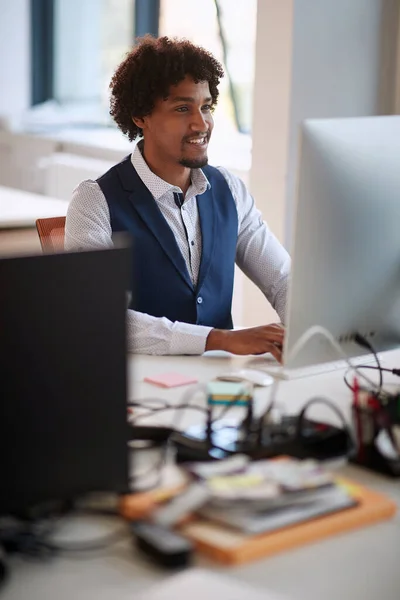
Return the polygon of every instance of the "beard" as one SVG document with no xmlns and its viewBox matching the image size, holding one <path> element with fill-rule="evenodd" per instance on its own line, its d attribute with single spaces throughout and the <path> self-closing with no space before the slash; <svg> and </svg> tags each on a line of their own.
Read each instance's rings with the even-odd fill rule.
<svg viewBox="0 0 400 600">
<path fill-rule="evenodd" d="M 179 161 L 179 164 L 187 168 L 194 169 L 202 168 L 208 164 L 208 158 L 209 157 L 205 156 L 204 157 L 196 159 L 181 158 Z"/>
</svg>

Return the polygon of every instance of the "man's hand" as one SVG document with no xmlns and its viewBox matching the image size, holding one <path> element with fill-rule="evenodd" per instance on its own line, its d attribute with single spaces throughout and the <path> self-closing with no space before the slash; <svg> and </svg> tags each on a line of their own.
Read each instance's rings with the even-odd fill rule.
<svg viewBox="0 0 400 600">
<path fill-rule="evenodd" d="M 238 355 L 257 354 L 261 354 L 269 352 L 280 362 L 282 361 L 282 353 L 285 330 L 280 324 L 271 324 L 269 325 L 256 327 L 240 330 L 222 330 L 214 329 L 208 334 L 206 345 L 206 351 L 211 350 L 224 350 Z"/>
</svg>

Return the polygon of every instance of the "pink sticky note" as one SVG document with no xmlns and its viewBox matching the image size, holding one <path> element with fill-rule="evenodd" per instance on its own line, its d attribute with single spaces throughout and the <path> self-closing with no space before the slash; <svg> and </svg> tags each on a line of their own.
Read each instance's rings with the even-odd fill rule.
<svg viewBox="0 0 400 600">
<path fill-rule="evenodd" d="M 197 383 L 197 379 L 193 377 L 189 377 L 178 373 L 164 373 L 162 374 L 156 375 L 144 378 L 144 381 L 161 387 L 168 388 Z"/>
</svg>

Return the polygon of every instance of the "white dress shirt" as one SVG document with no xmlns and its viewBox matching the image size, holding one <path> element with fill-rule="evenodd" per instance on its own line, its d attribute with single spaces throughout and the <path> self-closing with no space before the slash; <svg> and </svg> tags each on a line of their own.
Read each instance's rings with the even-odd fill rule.
<svg viewBox="0 0 400 600">
<path fill-rule="evenodd" d="M 289 255 L 269 229 L 255 206 L 253 199 L 243 182 L 224 168 L 218 167 L 228 184 L 236 205 L 238 216 L 238 234 L 236 263 L 241 269 L 261 290 L 284 323 L 290 261 Z M 191 174 L 191 183 L 180 209 L 175 202 L 174 193 L 182 193 L 181 189 L 166 182 L 152 172 L 143 158 L 140 141 L 136 146 L 131 158 L 133 165 L 141 179 L 151 193 L 173 232 L 193 282 L 197 282 L 202 250 L 202 239 L 196 197 L 201 203 L 201 196 L 210 185 L 202 169 L 192 169 Z M 186 354 L 200 354 L 204 352 L 207 337 L 212 328 L 180 322 L 176 322 L 128 309 L 127 314 L 128 350 L 132 352 L 163 355 Z M 113 243 L 108 204 L 98 184 L 92 180 L 85 180 L 75 189 L 68 209 L 65 233 L 65 246 L 67 250 L 87 248 L 111 247 Z"/>
</svg>

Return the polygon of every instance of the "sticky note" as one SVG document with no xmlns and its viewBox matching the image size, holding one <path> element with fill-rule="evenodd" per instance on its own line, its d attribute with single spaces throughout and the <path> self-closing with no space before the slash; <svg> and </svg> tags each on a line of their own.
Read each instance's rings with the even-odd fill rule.
<svg viewBox="0 0 400 600">
<path fill-rule="evenodd" d="M 177 373 L 166 373 L 145 377 L 143 381 L 165 388 L 169 388 L 192 384 L 197 383 L 198 379 Z"/>
<path fill-rule="evenodd" d="M 248 473 L 250 474 L 245 474 L 229 476 L 224 476 L 214 477 L 208 480 L 208 484 L 212 489 L 216 491 L 230 489 L 237 489 L 248 488 L 261 485 L 266 480 L 262 475 L 258 474 Z"/>
</svg>

